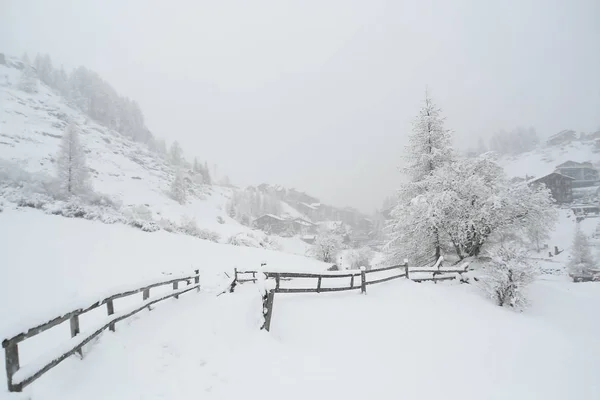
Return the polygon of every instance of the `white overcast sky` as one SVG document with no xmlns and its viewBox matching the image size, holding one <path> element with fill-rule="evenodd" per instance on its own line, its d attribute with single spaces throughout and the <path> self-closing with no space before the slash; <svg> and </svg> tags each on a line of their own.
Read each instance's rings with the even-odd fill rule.
<svg viewBox="0 0 600 400">
<path fill-rule="evenodd" d="M 262 0 L 167 1 L 133 0 L 0 0 L 0 51 L 12 55 L 50 53 L 55 63 L 70 67 L 84 65 L 98 72 L 120 92 L 139 101 L 150 129 L 157 135 L 181 142 L 188 156 L 197 156 L 220 165 L 237 184 L 280 183 L 306 191 L 328 202 L 373 211 L 400 180 L 397 169 L 411 124 L 427 87 L 447 117 L 447 126 L 455 131 L 456 144 L 464 147 L 497 130 L 532 125 L 544 137 L 566 128 L 589 132 L 600 128 L 600 0 L 573 0 L 436 1 Z"/>
</svg>

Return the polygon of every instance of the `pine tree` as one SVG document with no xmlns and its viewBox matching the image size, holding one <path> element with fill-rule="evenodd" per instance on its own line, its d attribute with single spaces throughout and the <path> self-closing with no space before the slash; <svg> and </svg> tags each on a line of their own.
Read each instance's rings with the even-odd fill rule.
<svg viewBox="0 0 600 400">
<path fill-rule="evenodd" d="M 578 224 L 575 234 L 571 251 L 571 259 L 569 263 L 569 268 L 571 273 L 580 275 L 585 274 L 589 271 L 589 269 L 594 267 L 595 262 L 591 252 L 589 242 L 587 237 L 581 230 Z"/>
<path fill-rule="evenodd" d="M 186 202 L 187 197 L 186 184 L 181 169 L 177 169 L 174 179 L 171 186 L 171 195 L 178 203 L 183 204 Z"/>
<path fill-rule="evenodd" d="M 79 140 L 78 130 L 74 124 L 70 122 L 62 138 L 57 159 L 57 172 L 61 190 L 67 195 L 83 195 L 91 189 L 88 172 L 85 161 L 85 152 Z"/>
<path fill-rule="evenodd" d="M 181 147 L 178 141 L 174 141 L 171 146 L 169 154 L 169 157 L 172 164 L 176 166 L 180 166 L 182 163 L 183 156 L 183 152 Z"/>
<path fill-rule="evenodd" d="M 413 124 L 413 128 L 406 151 L 406 164 L 403 171 L 410 181 L 401 186 L 398 192 L 398 202 L 392 211 L 392 220 L 388 228 L 391 235 L 391 240 L 388 245 L 392 262 L 397 262 L 409 257 L 413 263 L 421 263 L 428 262 L 431 257 L 439 258 L 441 254 L 441 243 L 440 234 L 435 223 L 435 217 L 430 219 L 427 210 L 427 193 L 431 190 L 424 184 L 424 180 L 436 170 L 451 162 L 454 158 L 451 143 L 452 138 L 451 131 L 444 128 L 444 120 L 440 110 L 426 92 L 425 102 Z"/>
<path fill-rule="evenodd" d="M 26 53 L 22 57 L 23 64 L 23 68 L 21 76 L 18 84 L 18 88 L 28 93 L 37 93 L 38 89 L 38 78 L 36 72 L 32 66 L 30 61 Z"/>
<path fill-rule="evenodd" d="M 208 165 L 206 161 L 205 160 L 203 171 L 203 175 L 204 181 L 207 185 L 211 185 L 212 184 L 212 180 Z"/>
</svg>

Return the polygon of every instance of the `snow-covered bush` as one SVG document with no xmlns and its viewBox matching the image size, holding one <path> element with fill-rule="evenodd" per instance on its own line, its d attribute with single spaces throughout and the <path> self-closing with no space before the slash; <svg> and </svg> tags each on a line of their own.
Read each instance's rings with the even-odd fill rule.
<svg viewBox="0 0 600 400">
<path fill-rule="evenodd" d="M 274 239 L 265 234 L 249 232 L 241 232 L 231 236 L 227 241 L 227 244 L 238 246 L 260 248 L 272 250 L 280 250 L 281 247 L 279 243 Z"/>
<path fill-rule="evenodd" d="M 251 234 L 243 232 L 230 236 L 226 243 L 235 246 L 250 247 L 261 248 L 260 241 Z"/>
<path fill-rule="evenodd" d="M 528 261 L 526 250 L 513 244 L 509 244 L 498 248 L 489 254 L 491 259 L 488 264 L 484 267 L 484 275 L 480 278 L 484 288 L 497 305 L 502 306 L 508 306 L 520 310 L 524 308 L 527 304 L 526 287 L 533 282 L 538 272 L 537 267 Z"/>
<path fill-rule="evenodd" d="M 371 267 L 371 261 L 375 253 L 368 247 L 362 247 L 364 248 L 348 250 L 344 256 L 345 260 L 345 265 L 351 269 L 358 269 L 363 266 L 367 268 L 368 271 Z"/>
<path fill-rule="evenodd" d="M 164 230 L 171 233 L 178 232 L 178 226 L 170 220 L 163 218 L 162 218 L 158 221 L 158 225 Z"/>
<path fill-rule="evenodd" d="M 322 232 L 317 236 L 313 245 L 308 251 L 308 255 L 313 257 L 321 261 L 329 263 L 334 262 L 338 253 L 341 248 L 342 244 L 340 237 L 336 235 L 329 232 Z"/>
<path fill-rule="evenodd" d="M 574 236 L 571 253 L 571 258 L 568 265 L 569 272 L 574 275 L 584 275 L 589 274 L 589 270 L 595 266 L 595 261 L 592 255 L 589 242 L 587 236 L 581 230 L 578 225 Z"/>
<path fill-rule="evenodd" d="M 193 217 L 189 216 L 183 216 L 181 223 L 178 230 L 179 232 L 205 240 L 209 240 L 215 242 L 219 242 L 221 236 L 217 233 L 206 229 L 202 229 L 198 227 L 196 221 Z"/>
</svg>

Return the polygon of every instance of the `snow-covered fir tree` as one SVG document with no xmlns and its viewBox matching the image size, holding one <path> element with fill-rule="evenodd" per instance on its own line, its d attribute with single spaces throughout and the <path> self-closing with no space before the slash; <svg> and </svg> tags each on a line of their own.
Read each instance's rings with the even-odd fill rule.
<svg viewBox="0 0 600 400">
<path fill-rule="evenodd" d="M 423 211 L 427 204 L 426 199 L 422 196 L 427 194 L 430 190 L 424 183 L 425 179 L 436 170 L 451 162 L 454 156 L 451 144 L 452 138 L 451 131 L 445 128 L 441 111 L 434 103 L 430 96 L 426 93 L 425 101 L 418 115 L 413 124 L 413 130 L 409 137 L 409 143 L 405 153 L 405 164 L 403 172 L 409 181 L 403 184 L 397 192 L 397 204 L 391 212 L 392 221 L 388 227 L 390 241 L 387 247 L 390 251 L 390 263 L 398 262 L 408 257 L 412 262 L 421 263 L 433 257 L 438 258 L 441 254 L 442 245 L 438 228 L 435 223 L 424 215 Z"/>
<path fill-rule="evenodd" d="M 69 195 L 81 195 L 86 193 L 91 190 L 91 185 L 89 181 L 89 172 L 85 160 L 85 152 L 80 142 L 78 130 L 74 124 L 70 123 L 62 137 L 57 158 L 57 174 L 60 187 L 64 194 Z"/>
<path fill-rule="evenodd" d="M 18 84 L 18 88 L 28 93 L 36 93 L 38 90 L 38 78 L 36 72 L 32 66 L 27 54 L 24 54 L 23 59 L 22 57 L 23 67 L 22 73 Z"/>
<path fill-rule="evenodd" d="M 174 141 L 171 146 L 169 152 L 169 160 L 174 166 L 178 166 L 182 165 L 183 161 L 183 151 L 178 141 Z"/>
<path fill-rule="evenodd" d="M 179 168 L 177 168 L 174 179 L 171 186 L 171 195 L 174 200 L 181 204 L 185 204 L 187 197 L 187 192 L 186 183 L 184 178 L 183 171 Z"/>
<path fill-rule="evenodd" d="M 568 265 L 570 273 L 577 275 L 584 275 L 588 273 L 590 269 L 595 266 L 595 261 L 592 255 L 588 239 L 584 232 L 583 233 L 578 224 L 577 226 L 572 244 L 571 255 L 571 259 Z"/>
</svg>

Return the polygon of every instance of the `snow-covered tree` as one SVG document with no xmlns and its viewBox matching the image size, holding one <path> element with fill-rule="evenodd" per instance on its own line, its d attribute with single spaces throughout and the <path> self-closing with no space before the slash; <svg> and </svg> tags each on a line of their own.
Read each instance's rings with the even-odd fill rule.
<svg viewBox="0 0 600 400">
<path fill-rule="evenodd" d="M 55 78 L 54 70 L 50 56 L 47 54 L 43 55 L 37 54 L 34 60 L 34 65 L 37 71 L 37 75 L 42 82 L 51 87 L 55 86 L 54 85 L 54 76 Z"/>
<path fill-rule="evenodd" d="M 442 245 L 438 228 L 430 218 L 424 218 L 423 208 L 427 203 L 426 197 L 431 190 L 424 181 L 429 176 L 436 170 L 444 166 L 453 160 L 454 156 L 451 145 L 452 137 L 451 132 L 444 127 L 444 119 L 441 114 L 441 110 L 436 106 L 431 98 L 426 94 L 425 102 L 413 124 L 413 128 L 406 151 L 404 173 L 409 180 L 401 186 L 397 193 L 398 202 L 391 213 L 392 221 L 388 227 L 390 241 L 387 246 L 390 251 L 390 262 L 396 262 L 408 257 L 412 262 L 419 263 L 423 260 L 430 258 L 440 258 Z"/>
<path fill-rule="evenodd" d="M 460 258 L 479 255 L 483 246 L 495 235 L 511 233 L 527 234 L 535 230 L 540 238 L 551 230 L 556 220 L 557 214 L 549 191 L 543 186 L 530 186 L 524 183 L 512 184 L 505 176 L 501 167 L 494 163 L 489 155 L 485 154 L 474 159 L 462 159 L 449 163 L 430 174 L 421 184 L 428 189 L 412 201 L 418 205 L 412 208 L 417 214 L 406 218 L 421 219 L 436 227 L 443 240 L 447 238 Z"/>
<path fill-rule="evenodd" d="M 183 152 L 181 147 L 178 141 L 174 141 L 171 146 L 169 153 L 169 159 L 172 164 L 176 166 L 180 166 L 182 164 L 183 160 Z"/>
<path fill-rule="evenodd" d="M 38 90 L 38 78 L 35 71 L 29 62 L 25 54 L 23 62 L 23 68 L 21 76 L 18 84 L 18 88 L 28 93 L 36 93 Z"/>
<path fill-rule="evenodd" d="M 171 185 L 171 194 L 172 198 L 181 204 L 185 204 L 187 197 L 187 192 L 186 183 L 181 169 L 177 169 L 174 179 Z"/>
<path fill-rule="evenodd" d="M 329 263 L 335 262 L 338 253 L 342 245 L 340 237 L 332 233 L 328 232 L 321 232 L 317 237 L 313 245 L 309 250 L 309 255 L 321 261 Z"/>
<path fill-rule="evenodd" d="M 527 260 L 527 253 L 522 247 L 511 245 L 500 247 L 490 254 L 491 260 L 484 270 L 485 274 L 481 280 L 490 297 L 500 306 L 508 306 L 519 310 L 523 308 L 527 305 L 526 287 L 534 281 L 538 273 L 537 267 Z"/>
<path fill-rule="evenodd" d="M 207 162 L 204 163 L 203 174 L 204 182 L 208 185 L 212 185 L 212 180 L 209 168 Z"/>
<path fill-rule="evenodd" d="M 89 174 L 85 159 L 85 152 L 80 142 L 78 130 L 74 124 L 70 123 L 62 137 L 57 160 L 57 170 L 58 180 L 62 191 L 67 195 L 81 195 L 86 193 L 92 189 L 89 180 Z"/>
<path fill-rule="evenodd" d="M 581 230 L 577 224 L 571 251 L 571 259 L 568 266 L 571 273 L 577 275 L 585 275 L 589 270 L 595 266 L 595 261 L 592 255 L 589 242 L 587 236 Z"/>
</svg>

